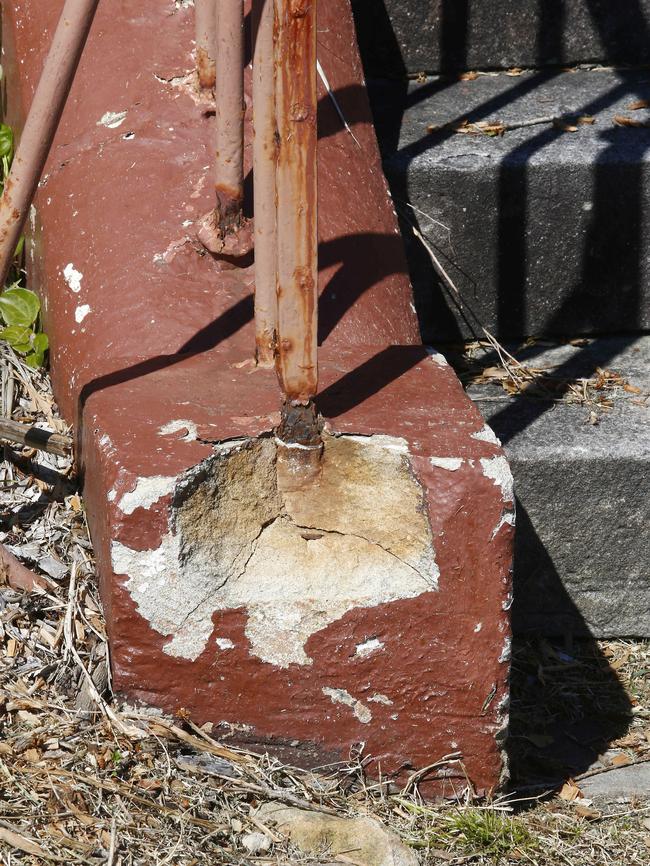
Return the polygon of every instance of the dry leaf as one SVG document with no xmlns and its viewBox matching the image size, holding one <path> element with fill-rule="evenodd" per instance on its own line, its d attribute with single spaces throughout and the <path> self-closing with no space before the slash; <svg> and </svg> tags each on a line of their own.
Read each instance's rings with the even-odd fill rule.
<svg viewBox="0 0 650 866">
<path fill-rule="evenodd" d="M 577 118 L 577 123 L 581 125 L 591 125 L 595 124 L 596 120 L 593 116 L 587 115 L 582 115 Z"/>
<path fill-rule="evenodd" d="M 0 840 L 15 849 L 23 851 L 24 853 L 47 859 L 56 859 L 48 855 L 41 847 L 31 840 L 23 836 L 4 827 L 0 826 Z"/>
<path fill-rule="evenodd" d="M 641 392 L 641 388 L 638 387 L 630 384 L 631 383 L 625 383 L 623 386 L 624 390 L 629 393 L 636 394 L 642 393 Z"/>
<path fill-rule="evenodd" d="M 561 120 L 557 120 L 553 122 L 554 128 L 564 132 L 574 133 L 578 131 L 578 127 L 574 125 L 565 122 Z"/>
<path fill-rule="evenodd" d="M 514 67 L 506 71 L 506 75 L 512 77 L 516 77 L 520 76 L 523 72 L 522 68 Z"/>
<path fill-rule="evenodd" d="M 629 765 L 633 763 L 631 758 L 625 754 L 620 754 L 613 757 L 610 763 L 610 766 L 615 767 L 620 767 Z"/>
<path fill-rule="evenodd" d="M 598 811 L 588 806 L 576 802 L 574 811 L 582 817 L 589 819 L 597 819 L 601 817 L 601 813 Z"/>
<path fill-rule="evenodd" d="M 624 115 L 616 115 L 613 120 L 614 123 L 619 126 L 635 128 L 646 128 L 650 125 L 650 121 L 642 121 L 631 118 Z"/>
<path fill-rule="evenodd" d="M 583 796 L 581 790 L 572 782 L 566 782 L 562 787 L 559 793 L 560 798 L 568 802 L 572 802 Z"/>
<path fill-rule="evenodd" d="M 25 760 L 30 763 L 37 763 L 41 759 L 41 755 L 38 749 L 34 748 L 31 748 L 26 750 L 23 754 Z"/>
<path fill-rule="evenodd" d="M 464 81 L 471 81 L 475 80 L 479 77 L 478 72 L 474 71 L 470 71 L 459 74 L 459 80 Z"/>
<path fill-rule="evenodd" d="M 626 106 L 626 109 L 634 111 L 650 107 L 650 101 L 643 99 L 639 99 L 631 103 Z"/>
</svg>

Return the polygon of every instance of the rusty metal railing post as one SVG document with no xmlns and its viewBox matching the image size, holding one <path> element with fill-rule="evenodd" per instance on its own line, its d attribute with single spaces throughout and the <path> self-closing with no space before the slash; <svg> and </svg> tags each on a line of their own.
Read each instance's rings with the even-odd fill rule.
<svg viewBox="0 0 650 866">
<path fill-rule="evenodd" d="M 202 90 L 211 90 L 215 85 L 216 29 L 217 0 L 195 0 L 196 54 L 197 71 L 199 84 Z"/>
<path fill-rule="evenodd" d="M 252 249 L 251 233 L 243 215 L 243 171 L 244 119 L 245 108 L 244 95 L 244 15 L 243 0 L 218 0 L 216 7 L 215 101 L 216 105 L 215 140 L 215 181 L 216 209 L 204 218 L 198 232 L 198 238 L 210 252 L 241 257 Z"/>
<path fill-rule="evenodd" d="M 276 115 L 279 143 L 276 182 L 277 210 L 277 293 L 278 309 L 276 366 L 284 398 L 278 436 L 282 441 L 311 446 L 321 444 L 317 414 L 313 399 L 316 395 L 318 379 L 317 348 L 318 250 L 317 221 L 317 113 L 316 0 L 275 0 L 276 26 L 275 51 Z"/>
<path fill-rule="evenodd" d="M 38 186 L 93 19 L 99 0 L 66 0 L 43 69 L 0 202 L 0 288 L 4 286 L 31 202 Z"/>
<path fill-rule="evenodd" d="M 273 366 L 275 338 L 277 323 L 276 266 L 276 183 L 277 155 L 275 104 L 274 33 L 274 0 L 253 0 L 253 114 L 254 136 L 253 146 L 254 204 L 255 294 L 256 360 L 262 366 Z"/>
</svg>

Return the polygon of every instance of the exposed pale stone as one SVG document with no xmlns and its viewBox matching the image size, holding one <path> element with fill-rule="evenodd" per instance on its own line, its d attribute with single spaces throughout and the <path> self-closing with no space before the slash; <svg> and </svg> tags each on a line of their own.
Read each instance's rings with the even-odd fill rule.
<svg viewBox="0 0 650 866">
<path fill-rule="evenodd" d="M 112 546 L 114 572 L 128 575 L 127 587 L 142 614 L 157 631 L 171 639 L 164 648 L 168 654 L 195 660 L 204 650 L 213 630 L 212 615 L 219 610 L 245 608 L 248 616 L 245 632 L 253 655 L 279 667 L 312 662 L 304 647 L 312 636 L 354 608 L 370 607 L 436 590 L 438 573 L 424 494 L 411 469 L 405 441 L 389 437 L 327 436 L 319 474 L 308 486 L 279 492 L 275 441 L 270 438 L 224 443 L 215 449 L 215 455 L 179 479 L 174 488 L 170 529 L 156 550 L 135 551 L 116 541 Z M 119 502 L 127 513 L 166 491 L 169 479 L 139 479 L 136 489 Z M 370 642 L 370 652 L 381 647 Z"/>
<path fill-rule="evenodd" d="M 402 843 L 399 838 L 378 821 L 367 817 L 345 818 L 266 803 L 259 809 L 257 815 L 264 823 L 272 823 L 280 834 L 286 837 L 306 854 L 324 854 L 330 860 L 340 859 L 347 863 L 351 858 L 357 866 L 417 866 L 418 860 L 416 854 Z"/>
</svg>

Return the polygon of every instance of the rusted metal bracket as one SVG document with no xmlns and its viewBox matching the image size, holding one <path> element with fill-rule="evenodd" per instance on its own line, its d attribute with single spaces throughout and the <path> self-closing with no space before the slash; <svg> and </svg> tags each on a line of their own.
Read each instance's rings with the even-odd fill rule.
<svg viewBox="0 0 650 866">
<path fill-rule="evenodd" d="M 27 215 L 45 165 L 96 10 L 99 0 L 66 0 L 44 66 L 0 202 L 0 287 L 4 286 Z"/>
</svg>

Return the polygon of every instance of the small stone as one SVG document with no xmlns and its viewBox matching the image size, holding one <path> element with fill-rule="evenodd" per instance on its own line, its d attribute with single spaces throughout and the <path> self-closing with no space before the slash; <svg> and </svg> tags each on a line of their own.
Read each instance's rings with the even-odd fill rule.
<svg viewBox="0 0 650 866">
<path fill-rule="evenodd" d="M 609 770 L 580 781 L 580 787 L 584 795 L 598 805 L 607 805 L 617 802 L 625 802 L 635 800 L 650 801 L 650 763 L 638 763 Z"/>
<path fill-rule="evenodd" d="M 240 840 L 242 847 L 251 855 L 256 855 L 268 853 L 271 846 L 271 841 L 269 837 L 259 832 L 251 832 L 242 836 Z"/>
<path fill-rule="evenodd" d="M 418 860 L 415 854 L 400 841 L 398 837 L 376 820 L 367 817 L 347 818 L 266 803 L 258 811 L 257 815 L 266 822 L 274 822 L 279 833 L 285 836 L 306 854 L 321 854 L 326 852 L 328 858 L 334 860 L 338 855 L 353 856 L 356 866 L 417 866 Z"/>
</svg>

